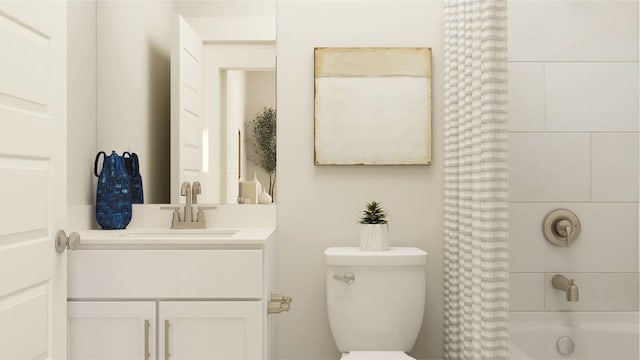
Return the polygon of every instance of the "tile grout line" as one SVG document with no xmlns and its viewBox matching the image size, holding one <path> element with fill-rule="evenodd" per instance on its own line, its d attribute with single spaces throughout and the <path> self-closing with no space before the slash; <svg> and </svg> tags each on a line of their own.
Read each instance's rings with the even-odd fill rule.
<svg viewBox="0 0 640 360">
<path fill-rule="evenodd" d="M 548 133 L 547 124 L 547 66 L 546 62 L 542 64 L 542 70 L 543 74 L 542 78 L 543 84 L 543 105 L 542 103 L 543 109 L 543 129 L 545 134 Z"/>
<path fill-rule="evenodd" d="M 590 169 L 589 170 L 590 175 L 589 179 L 590 183 L 589 182 L 590 194 L 590 203 L 594 203 L 594 192 L 593 181 L 594 171 L 593 156 L 594 150 L 593 137 L 593 133 L 590 133 L 589 138 L 590 155 L 589 164 Z"/>
</svg>

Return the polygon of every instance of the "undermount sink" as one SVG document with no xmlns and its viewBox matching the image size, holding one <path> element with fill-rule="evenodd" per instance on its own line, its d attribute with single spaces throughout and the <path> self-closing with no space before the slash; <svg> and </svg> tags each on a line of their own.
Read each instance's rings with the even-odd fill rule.
<svg viewBox="0 0 640 360">
<path fill-rule="evenodd" d="M 229 237 L 235 235 L 238 231 L 238 229 L 165 229 L 151 230 L 147 229 L 145 230 L 131 230 L 119 236 L 122 238 L 128 238 L 132 239 L 137 238 L 173 238 L 177 237 L 184 238 L 221 237 Z"/>
<path fill-rule="evenodd" d="M 242 227 L 234 228 L 223 228 L 187 229 L 152 228 L 134 228 L 119 230 L 89 230 L 80 232 L 81 240 L 78 249 L 82 250 L 99 249 L 179 249 L 183 248 L 196 249 L 210 249 L 220 247 L 227 248 L 237 246 L 245 248 L 253 246 L 261 248 L 265 245 L 274 232 L 274 228 L 248 228 Z"/>
</svg>

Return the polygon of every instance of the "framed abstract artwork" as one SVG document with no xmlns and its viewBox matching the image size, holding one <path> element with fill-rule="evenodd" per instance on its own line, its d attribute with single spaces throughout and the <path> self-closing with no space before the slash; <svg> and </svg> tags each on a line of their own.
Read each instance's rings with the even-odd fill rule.
<svg viewBox="0 0 640 360">
<path fill-rule="evenodd" d="M 315 92 L 314 161 L 316 165 L 431 165 L 431 105 L 432 91 L 431 48 L 314 48 Z"/>
</svg>

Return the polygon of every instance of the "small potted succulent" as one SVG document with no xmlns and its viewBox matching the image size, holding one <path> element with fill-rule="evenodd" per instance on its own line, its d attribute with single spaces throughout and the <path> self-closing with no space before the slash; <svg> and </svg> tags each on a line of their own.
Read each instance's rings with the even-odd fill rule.
<svg viewBox="0 0 640 360">
<path fill-rule="evenodd" d="M 359 223 L 361 224 L 360 235 L 360 250 L 377 251 L 384 251 L 389 249 L 389 233 L 388 228 L 387 213 L 382 207 L 380 203 L 375 201 L 371 201 L 366 205 L 366 209 L 362 211 Z"/>
</svg>

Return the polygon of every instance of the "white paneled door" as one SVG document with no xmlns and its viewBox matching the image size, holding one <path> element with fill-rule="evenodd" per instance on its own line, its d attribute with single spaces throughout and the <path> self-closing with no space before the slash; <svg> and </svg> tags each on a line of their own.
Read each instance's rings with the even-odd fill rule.
<svg viewBox="0 0 640 360">
<path fill-rule="evenodd" d="M 179 203 L 181 199 L 179 190 L 183 182 L 201 181 L 202 165 L 203 119 L 203 70 L 202 63 L 203 43 L 199 36 L 182 16 L 176 15 L 173 31 L 171 58 L 171 203 Z"/>
<path fill-rule="evenodd" d="M 0 162 L 0 312 L 0 359 L 66 359 L 66 255 L 57 253 L 54 248 L 54 233 L 66 225 L 66 25 L 66 3 L 61 1 L 0 1 Z"/>
</svg>

